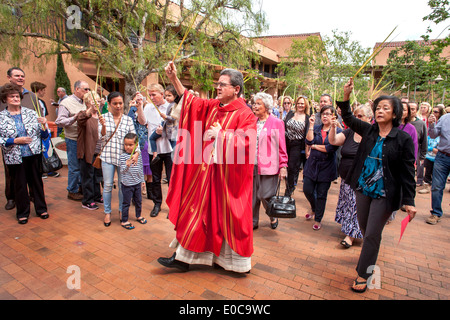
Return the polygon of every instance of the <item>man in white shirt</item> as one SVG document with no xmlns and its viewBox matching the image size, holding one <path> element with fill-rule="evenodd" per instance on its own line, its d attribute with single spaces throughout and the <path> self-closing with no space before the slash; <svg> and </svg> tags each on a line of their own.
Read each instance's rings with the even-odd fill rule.
<svg viewBox="0 0 450 320">
<path fill-rule="evenodd" d="M 150 166 L 152 173 L 152 179 L 151 188 L 153 197 L 154 207 L 149 215 L 152 217 L 156 217 L 159 213 L 161 209 L 162 199 L 161 179 L 162 177 L 163 165 L 164 165 L 168 182 L 169 184 L 173 161 L 172 163 L 171 154 L 173 150 L 169 141 L 165 135 L 163 135 L 156 140 L 158 159 L 157 161 L 153 161 L 153 155 L 149 149 Z M 142 97 L 138 97 L 137 102 L 138 122 L 142 125 L 148 125 L 148 138 L 155 132 L 161 135 L 163 130 L 161 113 L 166 114 L 169 104 L 164 98 L 164 88 L 158 84 L 151 84 L 147 90 L 149 98 L 152 102 L 143 107 Z"/>
</svg>

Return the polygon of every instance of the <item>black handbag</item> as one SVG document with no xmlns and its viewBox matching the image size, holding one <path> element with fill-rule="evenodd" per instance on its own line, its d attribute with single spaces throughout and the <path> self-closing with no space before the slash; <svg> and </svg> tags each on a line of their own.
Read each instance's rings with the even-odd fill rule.
<svg viewBox="0 0 450 320">
<path fill-rule="evenodd" d="M 267 212 L 268 216 L 275 218 L 296 218 L 296 208 L 295 201 L 292 197 L 288 196 L 280 196 L 279 194 L 280 188 L 280 184 L 281 180 L 279 178 L 276 195 L 271 198 L 268 205 Z"/>
<path fill-rule="evenodd" d="M 43 152 L 42 155 L 42 173 L 45 173 L 54 172 L 62 168 L 63 166 L 62 162 L 57 153 L 55 148 L 54 147 L 50 137 L 50 143 L 52 147 L 52 155 L 47 158 L 45 156 Z"/>
</svg>

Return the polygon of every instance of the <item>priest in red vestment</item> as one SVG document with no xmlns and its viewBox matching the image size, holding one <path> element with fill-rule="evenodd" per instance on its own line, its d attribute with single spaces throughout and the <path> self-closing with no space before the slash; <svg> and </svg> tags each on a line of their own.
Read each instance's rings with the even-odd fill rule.
<svg viewBox="0 0 450 320">
<path fill-rule="evenodd" d="M 225 269 L 237 272 L 248 272 L 251 268 L 251 256 L 253 251 L 252 200 L 252 183 L 253 169 L 256 152 L 256 117 L 240 96 L 243 89 L 243 75 L 238 71 L 229 68 L 222 71 L 217 86 L 217 99 L 203 99 L 196 97 L 185 89 L 178 77 L 173 62 L 169 62 L 165 72 L 179 95 L 183 96 L 181 113 L 179 123 L 177 145 L 175 149 L 171 181 L 166 201 L 169 207 L 169 219 L 175 225 L 176 238 L 171 245 L 177 251 L 169 258 L 159 258 L 158 262 L 167 267 L 174 267 L 186 271 L 191 264 L 219 265 Z"/>
</svg>

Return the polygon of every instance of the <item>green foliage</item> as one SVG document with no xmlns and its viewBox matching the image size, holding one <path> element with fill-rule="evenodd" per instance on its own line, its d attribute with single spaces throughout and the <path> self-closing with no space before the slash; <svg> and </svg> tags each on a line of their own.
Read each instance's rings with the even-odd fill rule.
<svg viewBox="0 0 450 320">
<path fill-rule="evenodd" d="M 448 59 L 441 56 L 444 48 L 441 41 L 425 42 L 411 41 L 407 41 L 402 47 L 391 51 L 390 56 L 387 61 L 387 67 L 385 68 L 386 78 L 392 80 L 396 88 L 400 87 L 404 84 L 413 92 L 416 99 L 428 100 L 429 102 L 436 97 L 442 96 L 444 88 L 449 87 L 450 68 L 448 64 Z M 434 80 L 440 75 L 444 80 L 439 83 Z"/>
<path fill-rule="evenodd" d="M 55 79 L 55 97 L 57 97 L 56 90 L 60 87 L 64 88 L 66 91 L 67 95 L 71 95 L 72 93 L 71 89 L 72 87 L 69 79 L 66 72 L 65 71 L 64 63 L 61 54 L 57 54 L 57 65 Z"/>
<path fill-rule="evenodd" d="M 134 83 L 140 84 L 151 73 L 164 73 L 163 68 L 174 56 L 186 31 L 189 33 L 175 62 L 179 63 L 194 58 L 204 62 L 225 65 L 229 67 L 245 69 L 253 57 L 251 40 L 242 36 L 255 36 L 267 29 L 265 15 L 254 0 L 193 0 L 188 3 L 184 1 L 157 1 L 153 0 L 137 1 L 109 0 L 105 6 L 105 1 L 95 0 L 22 0 L 18 1 L 0 0 L 0 58 L 19 61 L 24 65 L 30 52 L 37 57 L 44 58 L 58 53 L 60 47 L 60 54 L 70 54 L 74 59 L 91 58 L 105 72 L 112 73 L 125 80 L 125 91 L 126 101 L 136 90 Z M 195 77 L 195 81 L 206 88 L 211 86 L 204 77 L 212 76 L 204 68 Z M 72 5 L 82 13 L 80 25 L 73 29 L 73 22 L 80 16 L 70 10 Z M 187 30 L 195 15 L 197 17 L 192 29 Z M 33 39 L 47 40 L 45 43 Z M 47 62 L 43 60 L 42 66 Z"/>
<path fill-rule="evenodd" d="M 341 94 L 344 83 L 355 73 L 368 57 L 370 50 L 362 48 L 359 42 L 350 40 L 351 32 L 340 32 L 333 29 L 333 36 L 321 38 L 317 36 L 311 36 L 304 40 L 294 40 L 292 45 L 289 51 L 288 58 L 279 65 L 279 70 L 285 75 L 280 79 L 286 81 L 289 87 L 286 94 L 293 96 L 298 94 L 307 96 L 311 99 L 317 101 L 319 97 L 322 93 L 328 93 L 335 96 L 335 87 L 337 87 L 336 94 Z M 355 90 L 359 102 L 366 98 L 369 89 L 368 82 L 368 77 L 360 76 L 355 82 Z"/>
</svg>

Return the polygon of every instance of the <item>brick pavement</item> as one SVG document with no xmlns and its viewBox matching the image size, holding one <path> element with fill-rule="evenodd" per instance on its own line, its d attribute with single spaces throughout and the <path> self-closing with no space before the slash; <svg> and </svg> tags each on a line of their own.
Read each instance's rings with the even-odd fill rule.
<svg viewBox="0 0 450 320">
<path fill-rule="evenodd" d="M 319 232 L 312 229 L 312 222 L 304 219 L 307 202 L 299 185 L 295 193 L 298 218 L 280 221 L 277 230 L 270 229 L 268 218 L 262 213 L 259 229 L 255 231 L 251 273 L 243 275 L 203 266 L 194 266 L 186 274 L 160 266 L 156 260 L 159 256 L 169 256 L 173 252 L 168 246 L 174 236 L 173 226 L 166 218 L 168 209 L 165 203 L 158 218 L 149 218 L 152 202 L 144 199 L 144 214 L 149 222 L 145 225 L 135 224 L 136 228 L 130 231 L 120 227 L 116 209 L 109 229 L 103 226 L 103 210 L 91 211 L 82 208 L 80 203 L 68 200 L 66 196 L 67 168 L 63 167 L 60 178 L 49 178 L 44 181 L 50 219 L 42 220 L 32 214 L 27 225 L 18 225 L 14 211 L 5 211 L 3 167 L 0 177 L 0 299 L 40 300 L 81 300 L 85 299 L 104 300 L 108 299 L 119 300 L 144 299 L 167 300 L 332 300 L 377 300 L 392 299 L 445 300 L 450 298 L 449 213 L 450 193 L 446 190 L 443 203 L 445 215 L 439 224 L 432 226 L 425 223 L 430 204 L 430 195 L 417 195 L 418 215 L 408 227 L 399 245 L 400 222 L 406 213 L 399 212 L 395 221 L 386 226 L 378 261 L 381 272 L 381 289 L 368 290 L 363 294 L 355 294 L 349 288 L 355 276 L 354 270 L 361 247 L 361 240 L 348 250 L 338 245 L 343 236 L 338 224 L 334 222 L 334 212 L 340 185 L 332 184 L 322 228 Z M 68 289 L 67 279 L 74 274 L 67 272 L 69 267 L 78 265 L 81 275 L 81 289 Z M 113 209 L 117 207 L 117 194 L 113 193 Z M 168 190 L 164 184 L 163 194 Z"/>
</svg>

